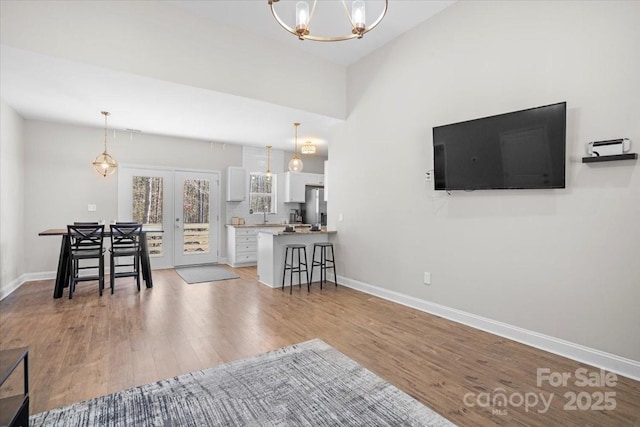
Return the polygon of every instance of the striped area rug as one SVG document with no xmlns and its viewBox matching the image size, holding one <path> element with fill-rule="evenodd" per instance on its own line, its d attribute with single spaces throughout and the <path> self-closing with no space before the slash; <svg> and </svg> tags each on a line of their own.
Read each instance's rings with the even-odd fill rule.
<svg viewBox="0 0 640 427">
<path fill-rule="evenodd" d="M 316 339 L 249 358 L 168 379 L 33 415 L 30 419 L 30 426 L 286 426 L 453 426 L 450 422 L 433 411 L 320 340 Z"/>
</svg>

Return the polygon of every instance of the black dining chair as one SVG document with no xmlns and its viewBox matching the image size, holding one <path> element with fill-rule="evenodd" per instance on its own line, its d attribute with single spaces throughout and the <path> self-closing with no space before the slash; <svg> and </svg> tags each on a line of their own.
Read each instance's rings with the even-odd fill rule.
<svg viewBox="0 0 640 427">
<path fill-rule="evenodd" d="M 69 299 L 72 299 L 77 283 L 83 281 L 99 281 L 99 293 L 101 296 L 104 288 L 104 225 L 89 224 L 77 225 L 67 225 L 68 238 L 70 239 L 69 254 L 69 270 L 70 274 L 69 293 Z M 88 274 L 81 274 L 87 271 L 92 271 Z"/>
<path fill-rule="evenodd" d="M 122 277 L 133 277 L 135 278 L 138 291 L 140 291 L 140 277 L 141 271 L 140 267 L 141 259 L 141 239 L 142 225 L 138 223 L 118 223 L 110 225 L 111 233 L 110 266 L 110 278 L 111 292 L 113 295 L 115 284 L 115 279 Z M 128 268 L 124 271 L 116 271 L 116 269 Z"/>
</svg>

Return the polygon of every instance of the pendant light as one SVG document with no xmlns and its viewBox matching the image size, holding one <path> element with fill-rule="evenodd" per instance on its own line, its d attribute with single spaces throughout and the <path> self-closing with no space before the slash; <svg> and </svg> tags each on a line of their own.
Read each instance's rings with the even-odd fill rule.
<svg viewBox="0 0 640 427">
<path fill-rule="evenodd" d="M 296 122 L 294 125 L 294 154 L 292 158 L 288 164 L 289 171 L 294 172 L 300 172 L 303 168 L 303 164 L 302 160 L 298 157 L 297 152 L 297 136 L 298 126 L 301 124 Z"/>
<path fill-rule="evenodd" d="M 267 150 L 267 169 L 265 173 L 268 178 L 270 178 L 272 174 L 270 167 L 270 153 L 272 146 L 270 145 L 268 145 L 266 146 Z"/>
<path fill-rule="evenodd" d="M 107 149 L 107 118 L 110 114 L 109 112 L 103 111 L 100 113 L 103 114 L 105 118 L 104 137 L 104 152 L 98 155 L 95 159 L 92 164 L 97 173 L 105 177 L 106 177 L 112 174 L 116 171 L 118 165 L 116 160 L 112 156 L 108 154 Z"/>
</svg>

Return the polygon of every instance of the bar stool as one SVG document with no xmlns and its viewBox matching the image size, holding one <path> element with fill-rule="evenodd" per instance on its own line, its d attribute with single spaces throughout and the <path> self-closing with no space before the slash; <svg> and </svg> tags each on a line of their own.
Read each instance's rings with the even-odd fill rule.
<svg viewBox="0 0 640 427">
<path fill-rule="evenodd" d="M 285 253 L 282 286 L 283 291 L 285 284 L 286 271 L 290 270 L 290 294 L 292 294 L 293 280 L 293 273 L 298 273 L 299 288 L 301 285 L 301 274 L 304 270 L 308 292 L 310 288 L 309 276 L 307 268 L 307 264 L 306 245 L 300 244 L 287 244 L 285 247 Z M 290 262 L 287 261 L 289 253 L 291 249 L 291 258 Z M 303 252 L 304 258 L 304 262 L 301 261 L 301 251 Z M 297 264 L 294 264 L 296 252 L 297 254 Z"/>
<path fill-rule="evenodd" d="M 334 248 L 332 243 L 326 242 L 320 242 L 318 243 L 314 243 L 312 259 L 312 266 L 310 282 L 312 282 L 313 277 L 313 273 L 314 267 L 318 266 L 321 270 L 320 286 L 321 290 L 323 282 L 327 283 L 326 282 L 326 271 L 329 269 L 333 269 L 334 275 L 334 282 L 337 287 L 337 276 L 335 266 L 335 261 Z M 318 248 L 320 255 L 320 260 L 317 262 L 315 258 L 316 248 Z M 331 249 L 331 258 L 327 258 L 327 249 Z M 327 264 L 328 261 L 330 265 Z"/>
</svg>

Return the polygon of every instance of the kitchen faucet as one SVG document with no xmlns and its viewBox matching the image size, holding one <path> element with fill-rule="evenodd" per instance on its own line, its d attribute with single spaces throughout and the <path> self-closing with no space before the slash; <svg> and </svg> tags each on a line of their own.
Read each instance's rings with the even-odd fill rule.
<svg viewBox="0 0 640 427">
<path fill-rule="evenodd" d="M 263 210 L 263 224 L 267 224 L 267 218 L 268 208 L 266 205 Z"/>
</svg>

